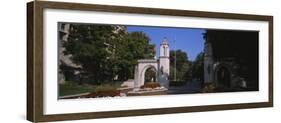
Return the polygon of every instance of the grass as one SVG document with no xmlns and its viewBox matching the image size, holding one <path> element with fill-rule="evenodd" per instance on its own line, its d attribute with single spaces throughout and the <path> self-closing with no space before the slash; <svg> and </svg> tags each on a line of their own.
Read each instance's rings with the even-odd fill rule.
<svg viewBox="0 0 281 123">
<path fill-rule="evenodd" d="M 101 84 L 103 85 L 96 86 L 94 91 L 92 92 L 101 92 L 110 91 L 114 91 L 120 86 L 113 84 L 114 85 L 110 84 Z"/>
<path fill-rule="evenodd" d="M 110 83 L 106 83 L 99 85 L 90 85 L 88 84 L 80 85 L 74 82 L 71 82 L 67 81 L 67 82 L 64 83 L 66 84 L 60 84 L 59 87 L 59 96 L 73 95 L 78 94 L 85 93 L 100 92 L 109 91 L 113 91 L 120 87 L 121 83 L 120 82 Z"/>
<path fill-rule="evenodd" d="M 67 81 L 67 82 L 64 83 L 66 84 L 60 84 L 59 87 L 59 96 L 60 96 L 72 95 L 77 94 L 90 92 L 96 89 L 92 86 L 79 85 L 76 83 Z"/>
</svg>

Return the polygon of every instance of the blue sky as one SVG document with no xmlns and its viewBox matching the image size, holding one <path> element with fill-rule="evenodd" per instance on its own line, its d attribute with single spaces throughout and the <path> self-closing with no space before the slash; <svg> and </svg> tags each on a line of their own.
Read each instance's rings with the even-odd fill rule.
<svg viewBox="0 0 281 123">
<path fill-rule="evenodd" d="M 138 26 L 127 26 L 127 28 L 128 32 L 139 31 L 141 31 L 147 34 L 147 35 L 151 40 L 151 44 L 155 44 L 157 48 L 157 56 L 159 56 L 159 48 L 160 44 L 164 37 L 166 37 L 167 38 L 169 42 L 170 50 L 178 49 L 182 49 L 181 50 L 186 52 L 188 55 L 189 60 L 193 60 L 196 58 L 197 54 L 203 51 L 204 41 L 202 33 L 206 32 L 205 31 L 204 29 L 181 28 L 176 28 L 158 27 Z M 174 42 L 175 39 L 175 44 Z"/>
</svg>

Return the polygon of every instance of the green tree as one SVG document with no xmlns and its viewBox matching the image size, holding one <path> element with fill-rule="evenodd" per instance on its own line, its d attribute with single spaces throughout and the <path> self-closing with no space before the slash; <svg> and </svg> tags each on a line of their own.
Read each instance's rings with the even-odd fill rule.
<svg viewBox="0 0 281 123">
<path fill-rule="evenodd" d="M 89 80 L 94 83 L 98 83 L 112 81 L 116 78 L 119 80 L 126 80 L 129 78 L 133 78 L 134 68 L 137 63 L 138 59 L 148 58 L 152 58 L 154 53 L 154 46 L 149 43 L 150 39 L 145 33 L 141 32 L 134 32 L 130 33 L 126 32 L 126 28 L 120 29 L 120 26 L 104 25 L 77 24 L 76 24 L 71 24 L 71 28 L 69 34 L 68 41 L 62 44 L 65 49 L 64 54 L 67 55 L 71 55 L 71 60 L 76 64 L 82 66 L 81 72 L 81 78 L 85 78 L 82 80 Z"/>
<path fill-rule="evenodd" d="M 118 75 L 120 80 L 126 80 L 129 78 L 133 78 L 134 76 L 134 69 L 137 64 L 137 60 L 142 59 L 152 59 L 154 55 L 154 45 L 149 44 L 150 40 L 149 38 L 145 33 L 141 32 L 130 32 L 132 33 L 128 33 L 120 39 L 117 45 L 116 56 L 117 57 L 115 67 L 117 71 L 116 72 Z"/>
<path fill-rule="evenodd" d="M 75 63 L 82 66 L 81 74 L 85 78 L 87 78 L 95 82 L 110 81 L 114 76 L 112 69 L 113 64 L 112 63 L 112 57 L 113 53 L 112 53 L 115 41 L 120 37 L 120 34 L 114 33 L 115 28 L 114 26 L 102 25 L 75 24 L 72 24 L 69 34 L 68 41 L 63 44 L 66 50 L 65 50 L 64 54 L 68 55 L 69 53 L 71 56 L 71 60 Z"/>
<path fill-rule="evenodd" d="M 176 63 L 176 78 L 177 80 L 182 81 L 186 80 L 189 78 L 187 77 L 190 67 L 190 63 L 188 59 L 187 53 L 183 51 L 179 50 L 173 51 L 175 50 L 171 50 L 170 53 L 171 60 L 170 61 L 170 80 L 175 80 L 174 76 L 175 72 L 175 61 Z M 175 55 L 175 51 L 176 53 L 176 58 Z"/>
<path fill-rule="evenodd" d="M 195 78 L 202 80 L 203 80 L 204 74 L 204 53 L 202 52 L 198 54 L 195 60 L 192 65 L 192 77 Z"/>
</svg>

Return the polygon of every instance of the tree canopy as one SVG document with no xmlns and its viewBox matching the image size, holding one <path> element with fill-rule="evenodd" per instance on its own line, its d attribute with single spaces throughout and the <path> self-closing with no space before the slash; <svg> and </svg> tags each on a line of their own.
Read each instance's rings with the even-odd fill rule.
<svg viewBox="0 0 281 123">
<path fill-rule="evenodd" d="M 190 60 L 189 62 L 187 53 L 181 50 L 175 50 L 177 51 L 171 50 L 170 53 L 170 80 L 174 80 L 179 81 L 187 80 L 188 78 L 190 68 L 191 64 L 190 66 Z M 176 70 L 175 67 L 175 61 L 176 63 Z M 175 77 L 175 71 L 176 73 L 176 80 Z"/>
<path fill-rule="evenodd" d="M 192 64 L 192 77 L 195 78 L 202 80 L 204 79 L 204 53 L 202 52 L 198 54 L 195 60 Z"/>
<path fill-rule="evenodd" d="M 116 80 L 126 80 L 129 78 L 133 78 L 134 68 L 137 63 L 137 59 L 149 58 L 153 58 L 154 50 L 154 45 L 151 46 L 149 37 L 143 32 L 134 32 L 128 33 L 125 26 L 102 25 L 82 24 L 71 24 L 68 40 L 62 44 L 65 49 L 64 54 L 71 56 L 71 60 L 76 64 L 81 66 L 83 68 L 79 71 L 82 79 L 81 81 L 88 80 L 93 83 L 98 83 Z"/>
</svg>

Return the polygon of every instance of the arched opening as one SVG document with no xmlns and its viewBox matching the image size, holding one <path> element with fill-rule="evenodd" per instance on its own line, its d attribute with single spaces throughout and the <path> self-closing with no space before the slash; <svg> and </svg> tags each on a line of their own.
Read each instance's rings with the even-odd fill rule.
<svg viewBox="0 0 281 123">
<path fill-rule="evenodd" d="M 145 77 L 144 81 L 145 83 L 148 82 L 156 82 L 156 77 L 157 73 L 155 68 L 153 67 L 148 67 L 150 68 L 146 69 L 144 79 Z"/>
<path fill-rule="evenodd" d="M 229 69 L 225 68 L 227 67 L 221 66 L 223 67 L 220 67 L 217 71 L 216 77 L 217 75 L 217 80 L 218 84 L 223 86 L 226 87 L 231 87 L 231 75 Z"/>
</svg>

